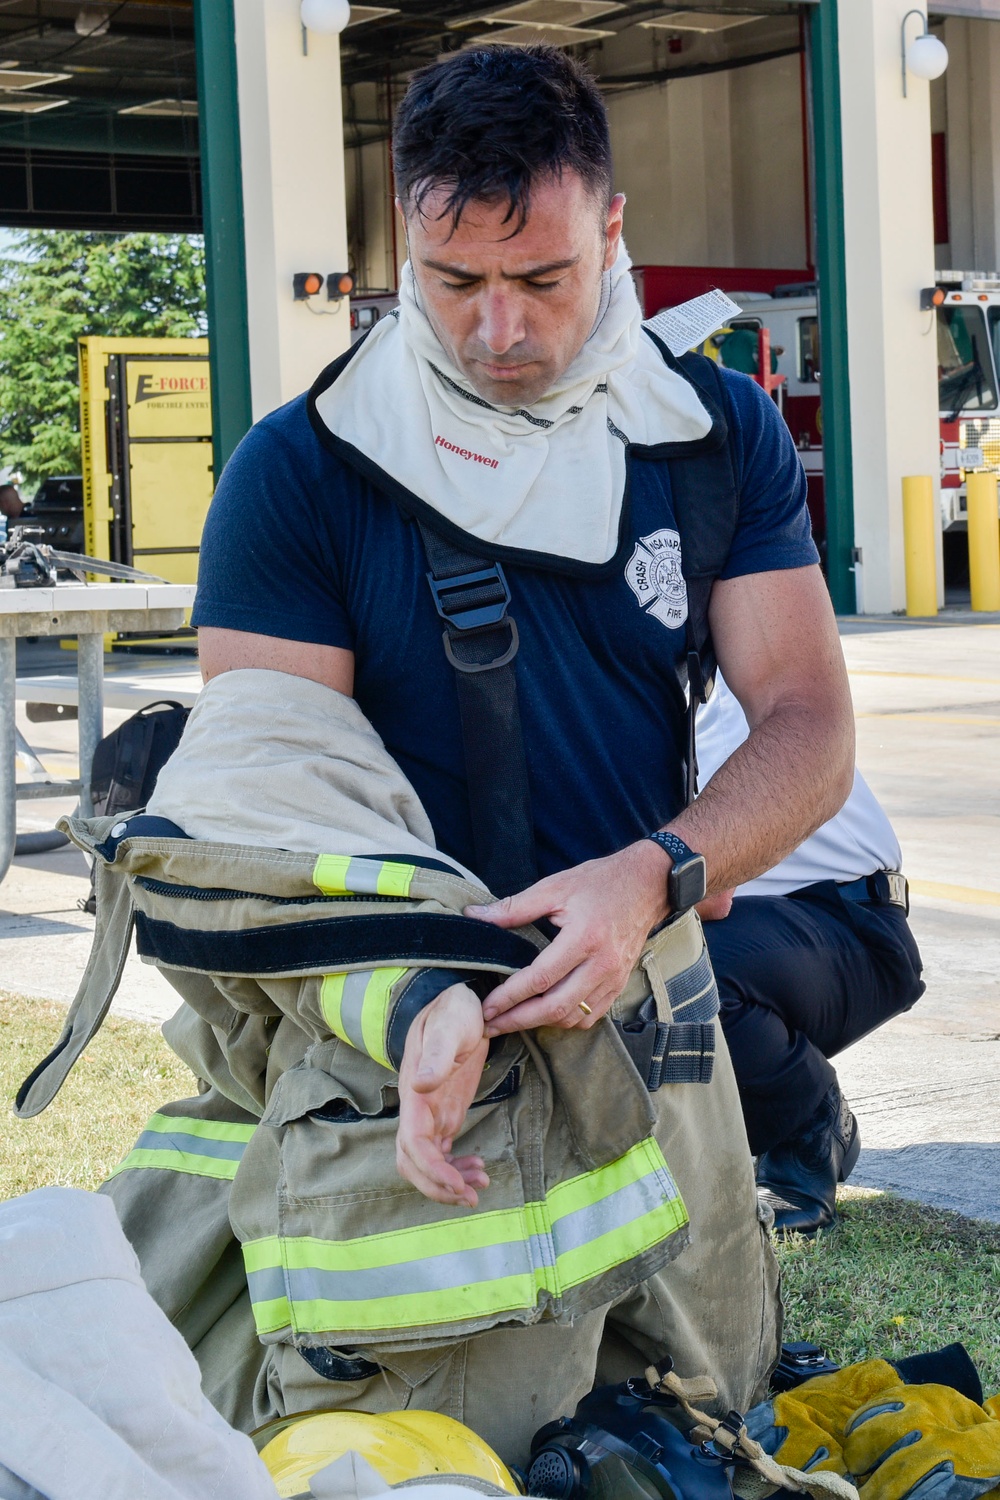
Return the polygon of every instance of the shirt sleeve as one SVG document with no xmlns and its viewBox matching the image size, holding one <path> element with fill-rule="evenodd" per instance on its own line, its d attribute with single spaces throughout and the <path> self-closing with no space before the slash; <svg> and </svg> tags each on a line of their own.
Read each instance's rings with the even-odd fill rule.
<svg viewBox="0 0 1000 1500">
<path fill-rule="evenodd" d="M 210 506 L 201 542 L 197 593 L 192 623 L 311 643 L 354 649 L 354 634 L 346 608 L 330 513 L 337 511 L 336 472 L 326 475 L 322 468 L 337 468 L 318 449 L 303 412 L 299 421 L 295 403 L 252 427 L 227 463 Z"/>
<path fill-rule="evenodd" d="M 789 431 L 774 401 L 755 381 L 739 373 L 726 371 L 724 377 L 728 388 L 736 441 L 735 448 L 740 478 L 740 503 L 737 527 L 727 563 L 719 577 L 729 579 L 754 573 L 803 567 L 820 561 L 812 535 L 807 503 L 807 480 Z"/>
</svg>

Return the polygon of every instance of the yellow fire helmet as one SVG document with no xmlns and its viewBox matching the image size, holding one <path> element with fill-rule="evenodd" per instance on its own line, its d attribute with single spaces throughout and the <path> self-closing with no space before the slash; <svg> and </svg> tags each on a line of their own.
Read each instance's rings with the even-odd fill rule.
<svg viewBox="0 0 1000 1500">
<path fill-rule="evenodd" d="M 283 1500 L 306 1493 L 312 1476 L 345 1453 L 355 1450 L 391 1485 L 417 1478 L 444 1474 L 474 1476 L 514 1495 L 520 1493 L 511 1475 L 494 1451 L 469 1428 L 445 1415 L 429 1411 L 412 1410 L 375 1415 L 350 1411 L 332 1411 L 293 1415 L 268 1424 L 253 1435 L 259 1453 Z"/>
</svg>

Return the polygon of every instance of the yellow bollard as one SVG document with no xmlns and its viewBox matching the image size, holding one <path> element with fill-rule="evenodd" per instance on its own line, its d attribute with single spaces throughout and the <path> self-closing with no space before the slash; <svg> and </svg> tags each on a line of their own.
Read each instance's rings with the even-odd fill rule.
<svg viewBox="0 0 1000 1500">
<path fill-rule="evenodd" d="M 997 475 L 992 473 L 968 474 L 967 481 L 968 541 L 970 570 L 971 606 L 973 611 L 1000 611 L 1000 520 L 998 516 Z"/>
<path fill-rule="evenodd" d="M 936 539 L 933 486 L 930 475 L 904 477 L 902 481 L 906 596 L 906 615 L 911 616 L 931 616 L 937 614 Z"/>
</svg>

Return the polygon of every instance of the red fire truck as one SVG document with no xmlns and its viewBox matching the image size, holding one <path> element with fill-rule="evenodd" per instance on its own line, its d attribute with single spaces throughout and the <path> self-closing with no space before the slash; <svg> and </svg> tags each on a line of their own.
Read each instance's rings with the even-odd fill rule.
<svg viewBox="0 0 1000 1500">
<path fill-rule="evenodd" d="M 776 375 L 783 378 L 778 399 L 806 471 L 814 532 L 820 542 L 825 534 L 820 351 L 816 288 L 806 272 L 699 268 L 640 267 L 636 279 L 646 316 L 720 284 L 743 310 L 726 331 L 709 341 L 708 352 L 760 379 L 761 359 L 748 369 L 749 336 L 767 329 Z M 944 299 L 936 309 L 939 389 L 942 527 L 945 533 L 965 532 L 967 524 L 965 477 L 969 472 L 1000 472 L 1000 273 L 941 271 L 935 277 Z"/>
</svg>

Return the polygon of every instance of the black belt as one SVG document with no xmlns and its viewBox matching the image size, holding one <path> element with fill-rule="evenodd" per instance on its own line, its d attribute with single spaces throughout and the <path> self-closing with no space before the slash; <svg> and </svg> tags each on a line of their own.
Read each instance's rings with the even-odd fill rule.
<svg viewBox="0 0 1000 1500">
<path fill-rule="evenodd" d="M 850 882 L 838 883 L 838 891 L 844 899 L 865 904 L 896 905 L 909 914 L 909 899 L 908 884 L 901 872 L 881 870 Z"/>
</svg>

